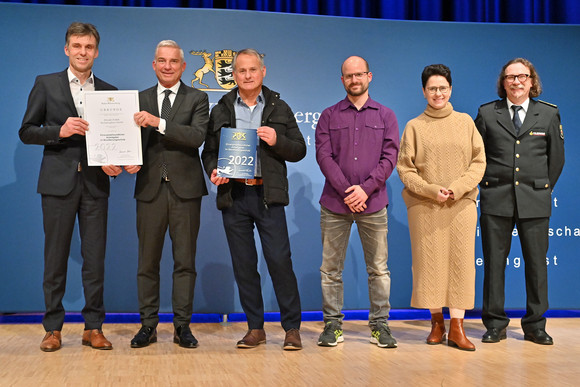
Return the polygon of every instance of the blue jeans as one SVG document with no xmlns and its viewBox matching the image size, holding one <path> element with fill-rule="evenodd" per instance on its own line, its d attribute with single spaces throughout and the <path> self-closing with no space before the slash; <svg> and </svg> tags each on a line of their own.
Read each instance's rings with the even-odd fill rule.
<svg viewBox="0 0 580 387">
<path fill-rule="evenodd" d="M 389 300 L 390 292 L 390 273 L 387 266 L 388 251 L 387 242 L 388 225 L 386 208 L 374 213 L 360 213 L 340 214 L 321 207 L 321 228 L 323 251 L 323 261 L 320 269 L 322 290 L 324 322 L 337 321 L 341 323 L 344 316 L 342 312 L 343 302 L 343 287 L 342 274 L 352 223 L 356 222 L 363 249 L 368 277 L 368 287 L 370 303 L 369 318 L 369 325 L 373 330 L 379 322 L 386 322 L 389 316 L 390 306 Z"/>
</svg>

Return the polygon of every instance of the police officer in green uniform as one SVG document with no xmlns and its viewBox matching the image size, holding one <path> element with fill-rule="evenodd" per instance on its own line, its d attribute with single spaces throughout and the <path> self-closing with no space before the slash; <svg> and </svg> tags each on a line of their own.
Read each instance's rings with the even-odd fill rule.
<svg viewBox="0 0 580 387">
<path fill-rule="evenodd" d="M 551 194 L 563 168 L 564 162 L 564 140 L 558 108 L 554 105 L 532 99 L 540 95 L 541 91 L 540 79 L 532 63 L 522 57 L 511 60 L 503 66 L 497 84 L 498 95 L 502 99 L 480 106 L 475 122 L 485 144 L 487 164 L 485 175 L 480 184 L 480 222 L 484 260 L 484 282 L 482 319 L 487 330 L 482 339 L 483 343 L 494 343 L 506 338 L 506 331 L 509 321 L 504 309 L 506 260 L 510 251 L 513 227 L 517 227 L 524 260 L 527 301 L 525 315 L 521 321 L 525 339 L 538 344 L 550 345 L 554 342 L 545 330 L 546 320 L 544 314 L 548 308 L 547 269 L 546 262 L 549 220 L 551 213 Z"/>
</svg>

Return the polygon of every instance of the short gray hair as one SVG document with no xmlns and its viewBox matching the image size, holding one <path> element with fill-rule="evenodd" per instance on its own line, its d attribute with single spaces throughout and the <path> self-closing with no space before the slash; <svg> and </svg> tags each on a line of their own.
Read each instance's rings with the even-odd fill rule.
<svg viewBox="0 0 580 387">
<path fill-rule="evenodd" d="M 183 63 L 184 59 L 184 54 L 183 50 L 175 41 L 171 40 L 161 40 L 156 47 L 155 51 L 155 55 L 154 59 L 158 58 L 157 57 L 157 53 L 159 48 L 164 47 L 170 47 L 179 49 L 180 53 L 181 60 Z"/>
<path fill-rule="evenodd" d="M 250 55 L 254 56 L 258 58 L 260 64 L 260 68 L 264 68 L 264 61 L 263 59 L 264 55 L 259 53 L 258 51 L 252 48 L 246 48 L 237 52 L 234 57 L 232 63 L 232 68 L 235 72 L 235 68 L 238 55 L 244 54 L 246 55 Z"/>
</svg>

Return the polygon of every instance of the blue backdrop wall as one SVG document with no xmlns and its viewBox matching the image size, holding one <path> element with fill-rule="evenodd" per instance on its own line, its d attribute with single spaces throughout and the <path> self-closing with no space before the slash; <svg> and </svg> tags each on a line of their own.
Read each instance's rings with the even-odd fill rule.
<svg viewBox="0 0 580 387">
<path fill-rule="evenodd" d="M 580 291 L 575 281 L 580 268 L 576 255 L 580 241 L 579 211 L 574 188 L 579 161 L 575 146 L 580 143 L 575 116 L 579 103 L 580 26 L 482 24 L 394 21 L 267 13 L 245 11 L 7 4 L 0 4 L 0 46 L 3 50 L 0 65 L 2 136 L 0 147 L 0 285 L 0 313 L 42 311 L 43 237 L 40 198 L 35 189 L 43 147 L 23 145 L 17 135 L 35 75 L 63 70 L 69 64 L 63 50 L 65 29 L 73 20 L 95 23 L 101 34 L 100 55 L 93 70 L 98 76 L 122 89 L 146 89 L 157 82 L 151 64 L 155 45 L 162 39 L 175 39 L 185 50 L 187 67 L 182 80 L 191 85 L 195 71 L 204 65 L 202 56 L 189 53 L 204 50 L 215 55 L 216 51 L 254 47 L 264 54 L 268 71 L 265 83 L 283 96 L 293 109 L 309 148 L 305 160 L 289 166 L 291 204 L 286 208 L 294 262 L 304 310 L 321 310 L 319 266 L 321 262 L 318 200 L 324 182 L 315 160 L 314 132 L 320 112 L 346 95 L 340 81 L 340 65 L 348 55 L 361 55 L 368 60 L 374 75 L 370 95 L 396 112 L 402 134 L 406 122 L 421 113 L 426 105 L 421 92 L 420 74 L 425 64 L 444 63 L 452 68 L 454 89 L 451 100 L 456 110 L 475 115 L 480 104 L 496 99 L 495 84 L 501 66 L 514 56 L 523 56 L 535 63 L 544 84 L 543 99 L 560 106 L 566 142 L 566 166 L 554 193 L 548 263 L 551 308 L 580 308 Z M 136 272 L 137 264 L 137 239 L 135 225 L 134 177 L 124 174 L 112 182 L 106 269 L 105 301 L 108 312 L 137 312 Z M 203 200 L 197 260 L 198 279 L 193 310 L 204 313 L 241 312 L 220 214 L 215 207 L 215 189 L 209 183 L 210 195 Z M 391 303 L 394 308 L 408 308 L 411 291 L 411 259 L 406 210 L 400 195 L 403 186 L 395 173 L 387 182 L 391 204 L 389 208 L 389 263 L 392 279 Z M 367 277 L 357 232 L 353 229 L 344 275 L 346 309 L 368 309 Z M 521 252 L 516 234 L 507 267 L 506 307 L 523 308 L 525 298 Z M 65 306 L 68 311 L 79 311 L 83 306 L 80 272 L 81 261 L 78 236 L 73 237 Z M 162 266 L 162 311 L 171 311 L 171 245 L 167 239 Z M 260 264 L 266 309 L 276 311 L 277 305 L 263 259 Z M 483 265 L 479 235 L 475 253 L 477 273 L 476 308 L 480 308 Z M 216 103 L 225 91 L 209 74 L 204 79 L 211 104 Z M 205 89 L 196 81 L 193 86 Z"/>
</svg>

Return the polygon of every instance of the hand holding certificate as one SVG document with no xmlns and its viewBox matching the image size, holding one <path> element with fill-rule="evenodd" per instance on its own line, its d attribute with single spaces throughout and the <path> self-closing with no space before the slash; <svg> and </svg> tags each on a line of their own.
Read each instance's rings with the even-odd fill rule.
<svg viewBox="0 0 580 387">
<path fill-rule="evenodd" d="M 256 129 L 222 128 L 221 131 L 217 170 L 217 176 L 231 178 L 252 179 L 255 177 L 257 136 Z"/>
<path fill-rule="evenodd" d="M 85 120 L 89 122 L 89 129 L 86 133 L 87 154 L 88 166 L 121 165 L 142 165 L 141 129 L 134 121 L 133 115 L 139 111 L 138 90 L 121 90 L 119 91 L 87 91 L 84 95 Z"/>
</svg>

